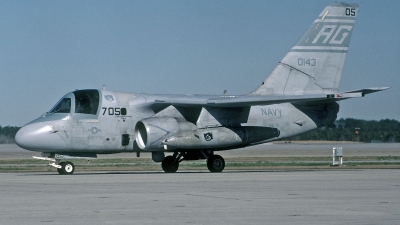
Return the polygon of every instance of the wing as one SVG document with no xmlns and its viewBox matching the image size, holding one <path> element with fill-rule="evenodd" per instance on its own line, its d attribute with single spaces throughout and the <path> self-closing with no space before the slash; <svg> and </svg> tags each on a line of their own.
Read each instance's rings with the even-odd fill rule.
<svg viewBox="0 0 400 225">
<path fill-rule="evenodd" d="M 363 97 L 364 95 L 388 89 L 390 87 L 380 87 L 374 88 L 362 89 L 346 92 L 331 94 L 299 95 L 249 95 L 227 96 L 203 96 L 199 95 L 187 96 L 160 96 L 155 100 L 155 104 L 166 105 L 171 105 L 183 107 L 206 107 L 204 106 L 213 107 L 242 107 L 260 105 L 268 105 L 284 103 L 298 103 L 331 102 L 343 100 L 351 98 Z"/>
</svg>

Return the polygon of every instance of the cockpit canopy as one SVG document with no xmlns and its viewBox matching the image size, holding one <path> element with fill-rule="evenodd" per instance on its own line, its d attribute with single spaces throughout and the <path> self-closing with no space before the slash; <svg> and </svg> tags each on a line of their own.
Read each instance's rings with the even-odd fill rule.
<svg viewBox="0 0 400 225">
<path fill-rule="evenodd" d="M 96 115 L 98 110 L 99 104 L 99 92 L 96 90 L 77 90 L 64 96 L 50 111 L 49 113 L 71 113 L 71 110 L 74 110 L 75 113 L 88 114 Z M 76 103 L 73 105 L 71 104 Z"/>
<path fill-rule="evenodd" d="M 97 90 L 81 90 L 73 92 L 75 96 L 75 113 L 93 114 L 94 115 L 97 113 L 99 104 L 99 94 Z"/>
</svg>

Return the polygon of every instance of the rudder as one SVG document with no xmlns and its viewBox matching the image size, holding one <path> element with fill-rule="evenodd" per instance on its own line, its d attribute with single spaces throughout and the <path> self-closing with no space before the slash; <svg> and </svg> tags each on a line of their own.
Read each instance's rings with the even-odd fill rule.
<svg viewBox="0 0 400 225">
<path fill-rule="evenodd" d="M 338 3 L 332 3 L 325 8 L 309 28 L 265 80 L 259 88 L 252 92 L 252 94 L 263 95 L 295 95 L 325 93 L 334 93 L 338 91 L 341 76 L 353 29 L 358 8 L 358 4 Z"/>
</svg>

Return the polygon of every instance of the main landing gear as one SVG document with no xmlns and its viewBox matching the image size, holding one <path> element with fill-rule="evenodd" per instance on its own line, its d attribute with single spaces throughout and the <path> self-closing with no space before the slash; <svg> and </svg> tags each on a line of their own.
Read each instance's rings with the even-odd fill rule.
<svg viewBox="0 0 400 225">
<path fill-rule="evenodd" d="M 225 166 L 225 161 L 222 156 L 216 155 L 212 155 L 208 158 L 207 162 L 207 166 L 210 172 L 222 172 Z"/>
<path fill-rule="evenodd" d="M 198 157 L 197 158 L 195 154 L 191 154 L 182 152 L 175 152 L 174 155 L 165 157 L 163 160 L 161 165 L 164 172 L 169 173 L 175 173 L 178 169 L 179 167 L 179 163 L 184 160 L 196 160 L 200 159 L 204 157 L 205 158 L 207 159 L 207 166 L 210 172 L 221 172 L 224 170 L 225 166 L 225 161 L 222 157 L 218 155 L 208 154 L 202 151 L 201 152 L 203 157 Z"/>
</svg>

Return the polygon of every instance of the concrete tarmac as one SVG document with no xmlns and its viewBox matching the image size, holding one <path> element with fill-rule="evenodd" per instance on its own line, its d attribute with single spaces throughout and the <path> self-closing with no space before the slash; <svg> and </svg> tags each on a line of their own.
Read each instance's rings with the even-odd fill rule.
<svg viewBox="0 0 400 225">
<path fill-rule="evenodd" d="M 0 191 L 1 195 L 0 214 L 0 224 L 297 224 L 400 224 L 400 170 L 341 170 L 322 171 L 227 171 L 220 173 L 178 171 L 174 174 L 166 174 L 162 172 L 122 172 L 88 173 L 77 172 L 71 176 L 63 176 L 50 173 L 34 173 L 0 174 Z"/>
<path fill-rule="evenodd" d="M 297 156 L 295 157 L 306 156 L 332 156 L 332 147 L 343 147 L 343 152 L 344 156 L 400 156 L 400 143 L 353 143 L 329 142 L 325 143 L 313 142 L 295 142 L 286 144 L 281 142 L 276 143 L 269 143 L 232 150 L 219 152 L 216 154 L 219 154 L 225 158 L 244 157 L 290 157 Z M 19 147 L 15 144 L 0 144 L 0 159 L 30 159 L 34 156 L 40 156 L 41 152 L 34 152 L 25 150 Z M 136 153 L 117 153 L 119 154 L 98 155 L 99 158 L 136 158 Z M 147 158 L 151 158 L 151 153 L 141 153 L 141 157 Z"/>
</svg>

